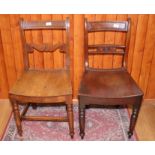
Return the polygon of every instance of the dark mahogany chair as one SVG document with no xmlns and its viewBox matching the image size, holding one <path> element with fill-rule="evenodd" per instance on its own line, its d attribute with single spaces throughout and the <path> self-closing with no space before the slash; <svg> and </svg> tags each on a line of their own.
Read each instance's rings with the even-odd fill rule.
<svg viewBox="0 0 155 155">
<path fill-rule="evenodd" d="M 13 110 L 18 131 L 18 135 L 22 136 L 22 127 L 21 120 L 40 121 L 51 121 L 68 122 L 69 124 L 70 135 L 72 139 L 74 135 L 73 113 L 72 98 L 72 90 L 70 76 L 70 72 L 69 43 L 69 37 L 70 23 L 68 18 L 64 21 L 29 21 L 31 22 L 21 20 L 20 23 L 21 33 L 21 37 L 23 45 L 23 49 L 24 63 L 25 70 L 21 77 L 19 78 L 9 92 L 9 97 L 12 104 Z M 34 51 L 34 49 L 40 52 L 53 52 L 58 49 L 61 52 L 65 53 L 66 57 L 66 63 L 64 68 L 60 69 L 48 70 L 40 69 L 30 69 L 29 64 L 28 57 L 28 53 Z M 31 31 L 38 30 L 45 31 L 50 29 L 53 30 L 66 31 L 66 43 L 59 43 L 55 45 L 41 43 L 43 44 L 30 43 L 26 42 L 25 34 L 27 30 Z M 36 104 L 49 105 L 47 104 L 53 105 L 57 105 L 61 103 L 64 103 L 67 108 L 67 117 L 38 116 L 32 116 L 26 115 L 28 109 L 31 104 L 34 108 Z M 19 108 L 19 104 L 26 105 L 24 110 L 20 114 Z"/>
<path fill-rule="evenodd" d="M 143 96 L 143 92 L 141 90 L 137 85 L 127 70 L 127 57 L 129 45 L 130 35 L 130 19 L 127 21 L 95 21 L 89 22 L 85 19 L 85 69 L 80 86 L 78 97 L 79 99 L 79 113 L 80 135 L 83 140 L 85 133 L 85 110 L 87 107 L 91 107 L 91 105 L 95 105 L 99 106 L 101 105 L 114 106 L 119 107 L 117 106 L 131 104 L 133 107 L 130 123 L 128 135 L 129 139 L 133 135 L 133 131 L 135 127 L 136 122 L 140 108 Z M 88 33 L 98 32 L 101 31 L 107 31 L 122 32 L 126 34 L 126 41 L 125 45 L 115 45 L 109 44 L 111 45 L 102 44 L 88 45 Z M 109 69 L 99 69 L 93 68 L 89 66 L 88 55 L 92 54 L 90 55 L 101 54 L 122 55 L 122 66 L 119 68 L 113 69 L 115 68 Z"/>
</svg>

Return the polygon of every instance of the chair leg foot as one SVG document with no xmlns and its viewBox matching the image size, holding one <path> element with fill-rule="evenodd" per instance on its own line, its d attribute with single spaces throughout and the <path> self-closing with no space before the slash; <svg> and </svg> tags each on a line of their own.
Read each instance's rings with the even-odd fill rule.
<svg viewBox="0 0 155 155">
<path fill-rule="evenodd" d="M 128 131 L 128 138 L 130 139 L 132 137 L 133 133 L 134 132 Z"/>
<path fill-rule="evenodd" d="M 37 109 L 37 105 L 34 105 L 33 103 L 32 107 L 34 110 Z"/>
<path fill-rule="evenodd" d="M 84 139 L 84 135 L 86 135 L 84 133 L 80 133 L 81 139 Z"/>
<path fill-rule="evenodd" d="M 70 133 L 71 139 L 75 138 L 74 137 L 74 133 Z"/>
</svg>

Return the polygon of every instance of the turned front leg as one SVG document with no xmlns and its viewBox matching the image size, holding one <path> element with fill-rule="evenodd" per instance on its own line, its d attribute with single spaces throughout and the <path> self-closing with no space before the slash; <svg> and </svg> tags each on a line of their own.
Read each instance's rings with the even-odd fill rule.
<svg viewBox="0 0 155 155">
<path fill-rule="evenodd" d="M 68 103 L 70 104 L 67 104 L 67 110 L 69 125 L 70 135 L 72 139 L 74 136 L 74 120 L 73 111 L 73 107 L 72 103 Z"/>
<path fill-rule="evenodd" d="M 85 105 L 81 104 L 79 104 L 79 121 L 80 129 L 80 133 L 81 139 L 83 139 L 85 134 Z"/>
<path fill-rule="evenodd" d="M 21 137 L 23 132 L 22 131 L 21 119 L 20 115 L 19 108 L 17 101 L 13 100 L 11 100 L 13 109 L 14 115 L 15 120 L 18 132 L 18 133 Z"/>
<path fill-rule="evenodd" d="M 128 138 L 131 138 L 132 134 L 133 136 L 133 131 L 134 131 L 138 116 L 141 105 L 142 99 L 142 97 L 138 99 L 140 100 L 136 101 L 138 102 L 134 104 L 133 107 L 132 113 L 130 121 L 129 131 L 128 134 Z"/>
</svg>

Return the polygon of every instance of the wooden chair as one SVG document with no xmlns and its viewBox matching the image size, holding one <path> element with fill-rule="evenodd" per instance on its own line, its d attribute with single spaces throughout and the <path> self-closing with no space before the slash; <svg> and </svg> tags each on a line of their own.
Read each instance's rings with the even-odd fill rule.
<svg viewBox="0 0 155 155">
<path fill-rule="evenodd" d="M 69 124 L 70 135 L 72 139 L 74 135 L 73 113 L 72 98 L 72 90 L 70 76 L 70 69 L 69 48 L 69 37 L 70 23 L 68 18 L 64 21 L 31 21 L 31 22 L 20 20 L 21 35 L 23 47 L 24 64 L 25 70 L 22 76 L 18 79 L 9 92 L 9 97 L 12 104 L 15 119 L 19 135 L 22 136 L 22 127 L 21 120 L 40 121 L 51 121 L 68 122 Z M 53 52 L 57 49 L 65 53 L 66 57 L 66 63 L 64 68 L 55 70 L 48 70 L 30 69 L 29 64 L 28 57 L 28 53 L 34 51 L 34 49 L 40 52 Z M 27 43 L 26 41 L 25 34 L 27 30 L 31 31 L 36 30 L 43 30 L 45 31 L 50 29 L 55 30 L 66 31 L 66 43 L 59 43 L 55 45 L 49 44 L 43 44 Z M 60 103 L 65 103 L 67 111 L 67 117 L 62 117 L 40 116 L 27 116 L 26 113 L 30 105 L 34 106 L 41 104 L 45 105 L 50 104 L 50 105 L 54 104 L 58 104 Z M 19 104 L 27 105 L 20 115 L 19 108 Z"/>
<path fill-rule="evenodd" d="M 127 70 L 127 56 L 129 47 L 130 33 L 130 19 L 127 21 L 96 21 L 88 22 L 85 18 L 85 69 L 80 86 L 78 97 L 79 99 L 79 113 L 80 135 L 83 140 L 85 133 L 85 108 L 91 105 L 112 105 L 117 107 L 121 105 L 125 105 L 129 104 L 133 105 L 133 109 L 131 117 L 128 135 L 129 139 L 133 134 L 133 132 L 141 105 L 143 94 L 141 90 L 130 75 Z M 126 34 L 126 41 L 125 45 L 111 45 L 113 44 L 108 45 L 104 44 L 88 45 L 88 33 L 98 32 L 99 31 L 112 31 L 117 33 L 122 32 Z M 122 55 L 122 64 L 120 68 L 102 69 L 96 69 L 89 66 L 88 55 L 102 54 Z"/>
</svg>

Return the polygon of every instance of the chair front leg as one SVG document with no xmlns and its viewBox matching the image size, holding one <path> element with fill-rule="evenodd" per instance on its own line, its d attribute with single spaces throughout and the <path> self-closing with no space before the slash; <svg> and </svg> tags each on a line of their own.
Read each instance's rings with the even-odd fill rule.
<svg viewBox="0 0 155 155">
<path fill-rule="evenodd" d="M 69 125 L 70 135 L 73 140 L 74 134 L 74 122 L 73 109 L 72 98 L 69 98 L 67 102 L 67 112 Z"/>
<path fill-rule="evenodd" d="M 35 111 L 37 109 L 37 105 L 36 104 L 32 104 L 32 107 Z"/>
<path fill-rule="evenodd" d="M 18 133 L 21 137 L 23 132 L 22 130 L 22 127 L 20 114 L 19 107 L 17 101 L 13 100 L 11 100 L 12 105 L 13 109 L 14 115 L 15 120 L 18 132 Z"/>
<path fill-rule="evenodd" d="M 80 129 L 80 133 L 81 139 L 83 139 L 85 134 L 85 105 L 84 105 L 81 103 L 79 103 L 79 121 Z M 79 101 L 80 101 L 80 100 L 79 99 Z"/>
<path fill-rule="evenodd" d="M 130 139 L 133 134 L 133 130 L 134 131 L 138 116 L 142 101 L 142 97 L 139 97 L 138 101 L 134 104 L 133 105 L 132 115 L 131 116 L 129 130 L 128 135 L 128 139 L 129 137 Z"/>
</svg>

